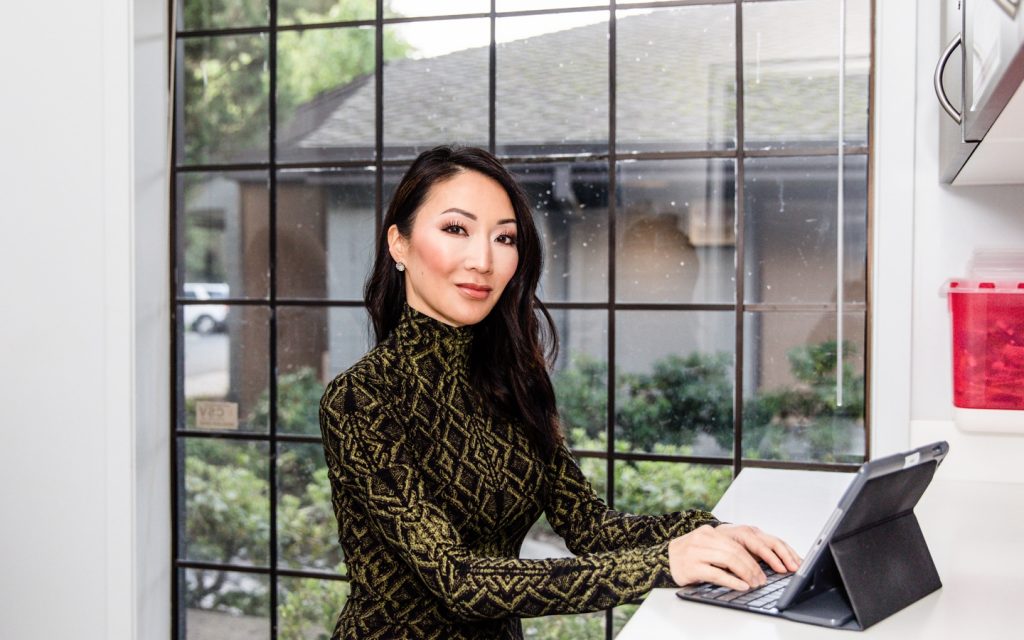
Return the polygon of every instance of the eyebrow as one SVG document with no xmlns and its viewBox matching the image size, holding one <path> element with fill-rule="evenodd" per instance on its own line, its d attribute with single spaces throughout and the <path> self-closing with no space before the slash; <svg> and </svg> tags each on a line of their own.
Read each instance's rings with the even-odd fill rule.
<svg viewBox="0 0 1024 640">
<path fill-rule="evenodd" d="M 474 221 L 478 219 L 476 215 L 472 213 L 456 207 L 452 207 L 440 213 L 442 215 L 450 213 L 456 213 L 464 216 Z M 498 220 L 498 224 L 517 224 L 517 220 L 513 218 Z"/>
</svg>

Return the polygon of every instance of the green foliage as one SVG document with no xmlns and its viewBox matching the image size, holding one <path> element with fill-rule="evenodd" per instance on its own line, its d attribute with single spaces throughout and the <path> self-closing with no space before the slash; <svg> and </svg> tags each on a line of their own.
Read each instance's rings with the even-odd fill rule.
<svg viewBox="0 0 1024 640">
<path fill-rule="evenodd" d="M 298 445 L 282 450 L 279 445 L 278 466 L 279 495 L 278 504 L 278 540 L 281 561 L 292 566 L 319 570 L 344 572 L 342 553 L 337 541 L 337 522 L 333 512 L 328 474 L 324 465 L 320 445 Z"/>
<path fill-rule="evenodd" d="M 185 461 L 185 500 L 186 510 L 185 543 L 188 558 L 212 562 L 266 564 L 269 540 L 268 517 L 269 498 L 266 477 L 266 457 L 259 445 L 200 439 L 188 440 Z M 242 588 L 238 575 L 221 571 L 195 570 L 191 573 L 185 605 L 255 615 L 265 615 L 265 600 L 257 590 Z"/>
<path fill-rule="evenodd" d="M 277 387 L 277 428 L 278 432 L 312 435 L 319 435 L 319 401 L 325 388 L 318 378 L 314 369 L 310 367 L 302 367 L 294 371 L 279 375 Z M 263 391 L 252 408 L 251 420 L 253 424 L 269 424 L 269 392 Z"/>
<path fill-rule="evenodd" d="M 185 160 L 192 163 L 226 161 L 234 159 L 247 150 L 265 148 L 269 129 L 268 108 L 269 75 L 267 69 L 268 44 L 266 35 L 256 34 L 184 40 L 184 105 Z"/>
<path fill-rule="evenodd" d="M 654 364 L 652 374 L 620 374 L 617 395 L 619 407 L 616 415 L 617 437 L 621 435 L 641 450 L 650 450 L 658 443 L 681 445 L 692 444 L 697 433 L 710 434 L 724 448 L 731 446 L 733 429 L 732 420 L 732 376 L 731 357 L 728 353 L 709 354 L 693 353 L 684 358 L 677 355 L 670 355 Z"/>
<path fill-rule="evenodd" d="M 850 361 L 857 347 L 851 342 L 844 343 L 844 405 L 835 406 L 836 360 L 835 340 L 793 348 L 788 354 L 791 372 L 797 383 L 788 387 L 762 391 L 745 401 L 743 411 L 743 451 L 746 458 L 801 459 L 820 461 L 854 460 L 858 456 L 843 453 L 856 449 L 854 440 L 863 429 L 864 401 L 864 376 L 856 372 Z M 616 450 L 659 451 L 659 447 L 684 447 L 693 445 L 698 434 L 710 435 L 721 449 L 731 450 L 733 437 L 733 378 L 731 359 L 728 353 L 706 354 L 695 353 L 682 357 L 673 354 L 655 362 L 650 373 L 619 373 L 616 386 Z M 605 448 L 603 437 L 607 412 L 607 364 L 587 356 L 576 356 L 568 367 L 553 376 L 563 428 L 578 449 Z"/>
<path fill-rule="evenodd" d="M 255 26 L 268 24 L 269 18 L 269 0 L 184 0 L 183 13 L 184 25 L 188 29 Z"/>
<path fill-rule="evenodd" d="M 604 625 L 605 615 L 603 611 L 593 613 L 572 615 L 549 616 L 537 618 L 522 619 L 523 633 L 524 637 L 533 640 L 601 640 L 605 638 Z"/>
<path fill-rule="evenodd" d="M 607 364 L 585 354 L 575 354 L 570 366 L 554 375 L 552 381 L 558 401 L 560 419 L 564 433 L 579 433 L 588 438 L 598 438 L 604 436 L 607 412 Z M 574 446 L 581 449 L 587 448 L 573 440 Z"/>
<path fill-rule="evenodd" d="M 286 579 L 282 600 L 279 605 L 279 638 L 288 639 L 329 640 L 337 617 L 349 594 L 349 588 L 347 582 L 309 579 Z"/>
<path fill-rule="evenodd" d="M 843 343 L 843 406 L 835 406 L 836 373 L 836 342 L 832 340 L 817 344 L 795 347 L 788 354 L 791 371 L 798 384 L 788 388 L 764 391 L 746 402 L 744 408 L 744 454 L 751 458 L 778 459 L 792 457 L 826 462 L 859 461 L 859 457 L 843 453 L 854 448 L 852 439 L 863 429 L 864 403 L 864 376 L 855 372 L 849 358 L 856 353 L 856 346 L 848 341 Z"/>
</svg>

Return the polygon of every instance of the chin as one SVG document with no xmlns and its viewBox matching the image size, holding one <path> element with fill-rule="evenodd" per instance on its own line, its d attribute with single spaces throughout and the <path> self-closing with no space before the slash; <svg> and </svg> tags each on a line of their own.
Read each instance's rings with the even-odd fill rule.
<svg viewBox="0 0 1024 640">
<path fill-rule="evenodd" d="M 464 302 L 455 312 L 449 316 L 453 321 L 457 322 L 461 325 L 475 325 L 482 321 L 492 312 L 496 305 L 479 303 L 481 304 L 466 306 Z"/>
</svg>

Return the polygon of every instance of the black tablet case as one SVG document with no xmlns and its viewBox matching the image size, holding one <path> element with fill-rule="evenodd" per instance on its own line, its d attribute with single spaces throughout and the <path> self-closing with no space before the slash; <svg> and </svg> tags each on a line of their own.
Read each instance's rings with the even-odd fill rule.
<svg viewBox="0 0 1024 640">
<path fill-rule="evenodd" d="M 938 463 L 932 461 L 868 480 L 840 524 L 816 567 L 805 597 L 779 613 L 782 617 L 829 626 L 828 620 L 841 618 L 852 610 L 854 618 L 841 627 L 849 629 L 865 629 L 943 586 L 913 510 L 934 475 Z"/>
</svg>

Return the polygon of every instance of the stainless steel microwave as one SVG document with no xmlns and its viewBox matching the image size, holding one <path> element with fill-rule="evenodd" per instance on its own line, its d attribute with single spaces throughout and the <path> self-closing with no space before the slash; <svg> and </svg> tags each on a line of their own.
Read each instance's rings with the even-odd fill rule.
<svg viewBox="0 0 1024 640">
<path fill-rule="evenodd" d="M 1024 77 L 1024 10 L 1021 6 L 1022 0 L 959 0 L 959 33 L 951 39 L 939 60 L 934 78 L 937 97 L 948 118 L 942 125 L 945 144 L 941 145 L 941 178 L 947 182 L 953 181 L 1020 87 Z M 960 78 L 951 78 L 944 74 L 947 63 L 958 54 L 961 68 Z"/>
</svg>

